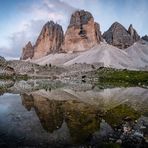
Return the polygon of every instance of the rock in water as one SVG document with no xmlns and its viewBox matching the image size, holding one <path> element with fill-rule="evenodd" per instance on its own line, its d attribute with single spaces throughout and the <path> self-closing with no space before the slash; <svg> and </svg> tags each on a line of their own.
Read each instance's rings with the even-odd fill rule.
<svg viewBox="0 0 148 148">
<path fill-rule="evenodd" d="M 102 39 L 100 29 L 100 25 L 94 22 L 94 19 L 91 13 L 90 13 L 86 11 L 82 10 L 80 11 L 76 11 L 76 12 L 72 14 L 71 18 L 70 23 L 67 29 L 64 40 L 64 44 L 62 46 L 62 50 L 65 52 L 71 53 L 74 52 L 83 51 L 87 50 L 91 48 L 95 45 L 99 43 Z"/>
<path fill-rule="evenodd" d="M 64 38 L 62 26 L 58 25 L 60 24 L 54 23 L 53 21 L 49 21 L 51 22 L 48 22 L 44 25 L 42 30 L 36 42 L 34 50 L 34 54 L 33 58 L 35 59 L 40 58 L 47 55 L 51 53 L 57 53 L 61 51 L 61 45 L 63 41 Z"/>
<path fill-rule="evenodd" d="M 23 48 L 22 54 L 20 60 L 25 60 L 29 58 L 32 59 L 32 58 L 34 54 L 34 49 L 30 41 L 29 41 L 27 45 Z"/>
<path fill-rule="evenodd" d="M 113 23 L 109 29 L 103 34 L 103 38 L 105 39 L 107 43 L 117 47 L 121 49 L 124 49 L 130 46 L 136 41 L 140 39 L 140 38 L 136 31 L 134 30 L 136 29 L 133 29 L 132 25 L 130 25 L 129 30 L 128 32 L 125 28 L 126 27 L 123 27 L 120 23 L 116 22 L 114 23 Z"/>
<path fill-rule="evenodd" d="M 133 27 L 131 23 L 131 25 L 129 27 L 128 31 L 131 36 L 133 40 L 133 42 L 135 42 L 139 40 L 140 38 L 140 37 L 136 31 Z"/>
</svg>

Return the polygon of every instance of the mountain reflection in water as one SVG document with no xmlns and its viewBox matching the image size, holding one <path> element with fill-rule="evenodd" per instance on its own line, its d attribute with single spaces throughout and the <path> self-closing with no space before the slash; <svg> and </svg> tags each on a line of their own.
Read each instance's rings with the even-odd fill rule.
<svg viewBox="0 0 148 148">
<path fill-rule="evenodd" d="M 116 88 L 100 90 L 77 90 L 65 88 L 47 90 L 41 89 L 30 92 L 25 92 L 18 94 L 6 93 L 0 97 L 0 146 L 15 147 L 19 146 L 48 147 L 76 147 L 80 146 L 109 147 L 130 147 L 128 146 L 137 147 L 147 147 L 148 137 L 148 108 L 147 110 L 148 102 L 148 90 L 143 88 L 136 87 L 130 88 Z"/>
</svg>

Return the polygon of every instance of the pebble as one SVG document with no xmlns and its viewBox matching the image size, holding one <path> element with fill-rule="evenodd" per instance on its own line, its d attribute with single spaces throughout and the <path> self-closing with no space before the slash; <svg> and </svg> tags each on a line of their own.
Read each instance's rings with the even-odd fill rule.
<svg viewBox="0 0 148 148">
<path fill-rule="evenodd" d="M 114 141 L 116 139 L 112 138 L 109 138 L 110 141 Z"/>
<path fill-rule="evenodd" d="M 140 126 L 140 129 L 146 129 L 146 127 L 144 126 Z"/>
<path fill-rule="evenodd" d="M 120 139 L 119 138 L 116 142 L 116 143 L 121 144 L 122 144 L 122 140 Z"/>
<path fill-rule="evenodd" d="M 137 132 L 136 133 L 135 131 L 134 136 L 143 137 L 143 133 Z"/>
</svg>

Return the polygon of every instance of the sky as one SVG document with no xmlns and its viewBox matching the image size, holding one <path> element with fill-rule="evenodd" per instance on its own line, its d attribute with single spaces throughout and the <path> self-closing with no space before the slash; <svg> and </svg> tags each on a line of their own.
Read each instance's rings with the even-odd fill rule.
<svg viewBox="0 0 148 148">
<path fill-rule="evenodd" d="M 99 23 L 101 28 L 101 32 L 108 30 L 111 25 L 116 21 L 120 23 L 128 29 L 129 25 L 133 23 L 133 26 L 141 36 L 148 34 L 148 26 L 147 28 L 148 20 L 148 0 L 0 0 L 0 55 L 8 59 L 19 59 L 23 48 L 30 40 L 34 44 L 41 30 L 43 25 L 48 21 L 52 20 L 62 25 L 62 26 L 65 33 L 67 27 L 69 23 L 70 17 L 73 12 L 77 10 L 81 10 L 82 9 L 91 12 L 94 17 L 95 21 Z"/>
</svg>

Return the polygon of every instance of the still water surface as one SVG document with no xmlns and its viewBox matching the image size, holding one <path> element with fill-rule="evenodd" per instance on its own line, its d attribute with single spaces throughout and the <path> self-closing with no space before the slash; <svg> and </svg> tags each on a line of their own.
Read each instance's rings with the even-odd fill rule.
<svg viewBox="0 0 148 148">
<path fill-rule="evenodd" d="M 0 96 L 0 147 L 82 147 L 86 146 L 99 147 L 148 147 L 148 89 L 137 87 L 122 88 L 96 89 L 95 88 L 91 89 L 85 88 L 77 89 L 68 86 L 54 89 L 41 89 L 30 91 L 22 91 L 22 88 L 18 91 L 13 88 Z"/>
</svg>

